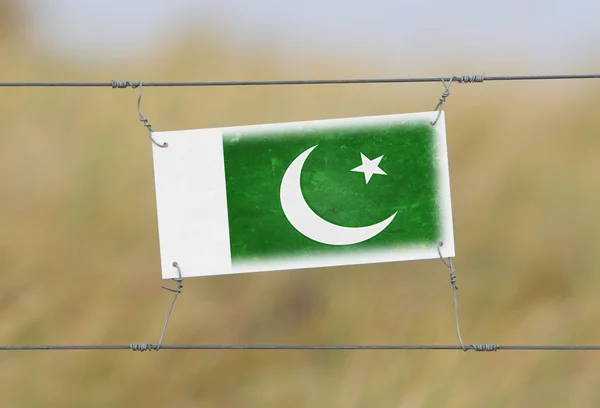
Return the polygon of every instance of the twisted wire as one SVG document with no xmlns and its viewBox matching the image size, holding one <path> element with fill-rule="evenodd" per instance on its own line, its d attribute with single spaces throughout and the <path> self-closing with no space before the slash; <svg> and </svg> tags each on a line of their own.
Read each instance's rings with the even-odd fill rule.
<svg viewBox="0 0 600 408">
<path fill-rule="evenodd" d="M 164 289 L 169 291 L 174 292 L 174 295 L 167 314 L 160 337 L 158 344 L 156 348 L 156 351 L 160 350 L 167 327 L 173 308 L 178 296 L 181 292 L 183 287 L 183 280 L 180 267 L 177 262 L 173 262 L 173 267 L 177 268 L 178 274 L 178 278 L 172 280 L 177 281 L 177 287 L 174 289 L 164 286 L 160 286 Z M 144 351 L 143 349 L 139 351 Z"/>
<path fill-rule="evenodd" d="M 453 288 L 454 311 L 456 331 L 460 346 L 466 352 L 469 348 L 464 346 L 460 330 L 459 317 L 457 292 L 458 290 L 456 271 L 452 263 L 452 259 L 448 257 L 448 261 L 446 262 L 441 252 L 441 248 L 443 247 L 443 242 L 439 242 L 437 246 L 437 250 L 440 258 L 444 265 L 450 269 L 450 282 Z M 478 350 L 474 348 L 477 352 Z"/>
<path fill-rule="evenodd" d="M 153 136 L 153 130 L 147 118 L 144 117 L 141 110 L 141 102 L 143 94 L 143 85 L 141 81 L 135 86 L 129 81 L 113 81 L 113 87 L 122 88 L 129 86 L 135 87 L 139 86 L 139 94 L 137 102 L 137 107 L 139 118 L 143 125 L 147 130 L 148 135 L 153 144 L 159 147 L 164 148 L 168 147 L 168 142 L 160 143 L 155 140 Z"/>
<path fill-rule="evenodd" d="M 141 82 L 137 83 L 136 83 L 129 81 L 124 81 L 112 80 L 111 83 L 112 88 L 116 88 L 123 89 L 129 87 L 133 88 L 134 89 L 141 85 Z"/>
<path fill-rule="evenodd" d="M 152 344 L 140 343 L 134 343 L 129 346 L 132 351 L 137 351 L 141 352 L 153 350 L 158 350 L 158 346 L 153 346 Z"/>
<path fill-rule="evenodd" d="M 510 345 L 488 344 L 473 344 L 462 347 L 458 345 L 354 345 L 229 345 L 219 344 L 215 345 L 205 344 L 198 345 L 161 345 L 161 350 L 291 350 L 303 351 L 328 350 L 378 350 L 382 351 L 389 350 L 420 350 L 457 351 L 472 350 L 480 352 L 511 351 L 600 351 L 600 345 Z M 142 343 L 135 343 L 126 345 L 0 345 L 0 351 L 40 351 L 113 350 L 128 350 L 142 352 L 158 349 L 158 345 Z"/>
<path fill-rule="evenodd" d="M 442 79 L 441 81 L 445 89 L 444 90 L 439 100 L 439 101 L 434 110 L 438 112 L 435 120 L 430 123 L 433 127 L 438 121 L 441 115 L 443 105 L 450 94 L 450 87 L 454 79 L 454 77 L 448 81 L 448 83 Z M 461 79 L 468 78 L 466 77 L 461 77 Z"/>
<path fill-rule="evenodd" d="M 600 79 L 600 73 L 596 74 L 564 74 L 499 76 L 469 75 L 438 77 L 414 77 L 380 78 L 329 79 L 299 80 L 269 80 L 247 81 L 175 81 L 153 82 L 114 81 L 104 82 L 0 82 L 0 87 L 90 87 L 135 88 L 141 85 L 148 87 L 201 87 L 224 86 L 259 86 L 282 85 L 325 85 L 348 84 L 371 84 L 394 83 L 430 83 L 443 81 L 447 83 L 451 80 L 461 83 L 477 83 L 493 81 L 553 80 L 586 79 Z"/>
<path fill-rule="evenodd" d="M 500 345 L 496 344 L 478 344 L 476 345 L 471 345 L 472 349 L 478 352 L 488 352 L 497 351 Z"/>
<path fill-rule="evenodd" d="M 436 106 L 434 110 L 437 111 L 441 110 L 441 108 L 446 101 L 448 97 L 450 94 L 450 87 L 452 83 L 452 78 L 446 85 L 446 82 L 442 80 L 442 84 L 444 85 L 445 89 L 442 94 L 437 105 Z M 435 124 L 435 123 L 436 122 L 432 123 Z"/>
<path fill-rule="evenodd" d="M 483 82 L 486 78 L 485 79 L 485 74 L 481 75 L 474 75 L 472 76 L 466 75 L 458 77 L 454 77 L 454 81 L 458 82 L 459 83 L 479 83 Z"/>
</svg>

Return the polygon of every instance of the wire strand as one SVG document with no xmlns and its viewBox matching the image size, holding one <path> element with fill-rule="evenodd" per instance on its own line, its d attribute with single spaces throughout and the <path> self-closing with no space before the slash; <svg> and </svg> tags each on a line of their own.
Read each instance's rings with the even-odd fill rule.
<svg viewBox="0 0 600 408">
<path fill-rule="evenodd" d="M 0 82 L 0 87 L 108 87 L 120 89 L 130 87 L 135 88 L 141 85 L 145 87 L 203 87 L 226 86 L 259 86 L 282 85 L 324 85 L 347 84 L 370 84 L 393 83 L 424 83 L 445 81 L 446 82 L 452 81 L 462 83 L 477 83 L 492 81 L 552 80 L 581 79 L 600 79 L 600 74 L 552 74 L 548 75 L 489 76 L 479 75 L 470 75 L 442 77 L 367 78 L 341 79 L 317 79 L 295 80 L 269 80 L 247 81 L 169 81 L 161 82 L 119 81 L 95 82 Z"/>
<path fill-rule="evenodd" d="M 177 288 L 173 289 L 163 285 L 162 288 L 166 290 L 174 293 L 174 295 L 167 313 L 166 317 L 156 350 L 158 351 L 162 346 L 163 339 L 167 328 L 168 324 L 173 308 L 178 296 L 182 292 L 183 284 L 183 279 L 181 271 L 178 262 L 173 262 L 172 266 L 176 268 L 178 273 L 178 278 L 173 279 L 177 284 Z M 139 351 L 144 351 L 143 349 Z"/>
<path fill-rule="evenodd" d="M 489 352 L 501 350 L 511 351 L 553 350 L 558 351 L 600 351 L 600 345 L 519 345 L 477 344 L 463 345 L 458 322 L 456 285 L 454 289 L 454 299 L 457 329 L 460 345 L 163 345 L 162 341 L 176 297 L 181 291 L 181 282 L 178 280 L 178 288 L 174 290 L 175 294 L 168 312 L 158 344 L 136 343 L 125 345 L 0 345 L 0 351 L 66 350 L 129 350 L 142 352 L 152 350 L 300 350 L 451 350 Z M 197 87 L 242 86 L 299 85 L 409 83 L 455 82 L 462 83 L 481 83 L 485 81 L 561 80 L 572 79 L 600 79 L 600 74 L 559 74 L 553 75 L 489 76 L 482 75 L 441 77 L 373 78 L 351 79 L 280 80 L 250 81 L 183 81 L 149 82 L 116 81 L 104 82 L 0 82 L 0 87 L 109 87 L 116 89 L 144 87 Z M 453 270 L 451 263 L 446 265 Z M 140 111 L 140 117 L 143 122 L 143 118 Z"/>
<path fill-rule="evenodd" d="M 210 345 L 161 345 L 160 350 L 300 350 L 417 350 L 446 350 L 465 351 L 460 345 L 336 345 Z M 17 351 L 64 350 L 130 350 L 137 351 L 158 350 L 160 346 L 152 344 L 130 344 L 128 345 L 26 345 L 0 346 L 0 351 Z M 465 349 L 483 352 L 500 351 L 600 351 L 600 345 L 509 345 L 487 344 L 464 345 Z"/>
</svg>

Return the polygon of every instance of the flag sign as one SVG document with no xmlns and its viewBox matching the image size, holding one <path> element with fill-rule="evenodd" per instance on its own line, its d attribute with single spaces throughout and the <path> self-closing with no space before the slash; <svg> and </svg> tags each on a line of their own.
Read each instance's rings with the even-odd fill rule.
<svg viewBox="0 0 600 408">
<path fill-rule="evenodd" d="M 178 277 L 172 262 L 178 262 L 184 277 L 309 268 L 437 258 L 437 243 L 443 242 L 443 256 L 454 257 L 454 245 L 444 115 L 432 126 L 438 112 L 421 113 L 165 132 L 153 133 L 156 140 L 169 143 L 167 149 L 153 145 L 153 151 L 162 273 L 164 279 Z"/>
</svg>

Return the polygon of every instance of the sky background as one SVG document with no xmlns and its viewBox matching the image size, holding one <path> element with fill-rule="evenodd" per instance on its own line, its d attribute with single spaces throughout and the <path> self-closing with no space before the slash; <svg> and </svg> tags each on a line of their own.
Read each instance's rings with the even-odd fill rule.
<svg viewBox="0 0 600 408">
<path fill-rule="evenodd" d="M 220 35 L 232 39 L 237 46 L 248 48 L 266 44 L 283 54 L 317 51 L 342 56 L 361 54 L 368 58 L 382 58 L 392 64 L 401 65 L 418 60 L 424 63 L 439 64 L 447 60 L 468 60 L 474 74 L 487 69 L 488 74 L 500 65 L 517 65 L 535 72 L 552 72 L 560 70 L 594 71 L 596 56 L 600 48 L 600 2 L 593 0 L 576 0 L 557 2 L 538 0 L 511 0 L 502 2 L 390 0 L 355 1 L 321 0 L 286 1 L 276 0 L 223 0 L 219 1 L 153 0 L 114 0 L 94 1 L 72 0 L 24 0 L 31 22 L 26 31 L 38 47 L 77 58 L 96 59 L 135 58 L 144 53 L 159 52 L 159 46 L 191 29 L 199 33 L 212 26 L 211 35 Z"/>
</svg>

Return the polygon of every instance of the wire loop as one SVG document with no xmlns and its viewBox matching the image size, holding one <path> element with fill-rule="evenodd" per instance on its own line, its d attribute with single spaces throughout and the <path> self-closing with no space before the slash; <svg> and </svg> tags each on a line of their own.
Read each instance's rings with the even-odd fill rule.
<svg viewBox="0 0 600 408">
<path fill-rule="evenodd" d="M 445 88 L 439 100 L 439 101 L 434 110 L 438 112 L 436 119 L 432 122 L 431 123 L 432 126 L 436 126 L 435 125 L 438 121 L 441 115 L 442 111 L 443 105 L 450 94 L 450 87 L 455 77 L 452 77 L 447 84 L 444 79 L 440 79 Z"/>
<path fill-rule="evenodd" d="M 159 147 L 164 148 L 168 147 L 168 143 L 165 142 L 161 144 L 154 139 L 153 134 L 153 130 L 149 122 L 144 116 L 141 111 L 141 101 L 143 93 L 143 85 L 140 81 L 135 87 L 139 86 L 139 95 L 137 103 L 137 107 L 139 116 L 139 119 L 142 123 L 147 129 L 149 138 L 155 145 Z M 122 83 L 117 83 L 118 86 Z"/>
</svg>

